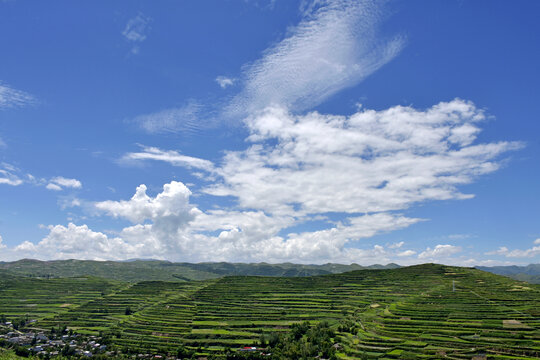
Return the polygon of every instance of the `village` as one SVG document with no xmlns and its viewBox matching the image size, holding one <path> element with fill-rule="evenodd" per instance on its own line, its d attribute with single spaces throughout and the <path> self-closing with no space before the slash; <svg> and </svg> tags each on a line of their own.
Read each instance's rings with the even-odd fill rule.
<svg viewBox="0 0 540 360">
<path fill-rule="evenodd" d="M 22 321 L 20 320 L 14 324 L 10 321 L 0 322 L 0 348 L 13 348 L 17 355 L 28 357 L 35 354 L 41 358 L 47 359 L 58 356 L 81 358 L 112 358 L 151 359 L 180 360 L 186 357 L 167 356 L 149 353 L 125 354 L 118 350 L 112 351 L 108 350 L 108 346 L 102 343 L 103 339 L 99 336 L 78 334 L 66 327 L 59 329 L 52 329 L 47 333 L 42 330 L 32 329 L 33 328 L 22 329 L 21 325 L 31 325 L 37 321 L 31 320 Z M 246 346 L 237 350 L 241 352 L 260 352 L 264 349 L 251 346 Z M 197 357 L 198 360 L 207 360 L 207 357 Z"/>
<path fill-rule="evenodd" d="M 96 354 L 113 355 L 113 352 L 107 352 L 107 345 L 100 344 L 100 338 L 96 336 L 84 336 L 75 333 L 67 328 L 57 330 L 53 329 L 47 334 L 43 331 L 37 331 L 32 329 L 24 330 L 15 329 L 11 321 L 6 321 L 0 325 L 0 345 L 6 345 L 14 347 L 21 355 L 35 355 L 48 357 L 60 355 L 79 355 L 85 357 L 91 357 Z M 29 320 L 27 324 L 32 324 L 34 320 Z"/>
</svg>

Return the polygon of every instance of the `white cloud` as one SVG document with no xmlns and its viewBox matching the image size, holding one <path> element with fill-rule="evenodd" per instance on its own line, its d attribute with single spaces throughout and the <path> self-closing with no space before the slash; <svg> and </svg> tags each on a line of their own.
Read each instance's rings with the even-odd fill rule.
<svg viewBox="0 0 540 360">
<path fill-rule="evenodd" d="M 94 202 L 94 207 L 106 215 L 131 221 L 133 225 L 123 229 L 114 237 L 89 229 L 87 225 L 50 226 L 48 235 L 39 244 L 23 243 L 16 250 L 21 252 L 35 252 L 49 257 L 110 258 L 148 257 L 195 261 L 237 261 L 356 262 L 366 264 L 401 259 L 411 263 L 415 251 L 402 248 L 402 242 L 385 247 L 376 243 L 363 248 L 360 241 L 385 232 L 402 229 L 422 220 L 395 213 L 418 203 L 435 200 L 468 199 L 474 195 L 461 193 L 459 187 L 499 168 L 499 157 L 506 152 L 521 147 L 517 142 L 475 144 L 485 114 L 473 104 L 459 99 L 440 103 L 426 110 L 400 106 L 378 111 L 361 109 L 348 117 L 316 113 L 293 115 L 313 107 L 342 89 L 356 84 L 395 57 L 403 46 L 403 38 L 382 41 L 377 35 L 380 7 L 373 1 L 326 0 L 313 2 L 303 8 L 304 19 L 280 42 L 266 51 L 260 60 L 244 68 L 243 88 L 226 109 L 227 115 L 245 118 L 250 146 L 242 151 L 229 151 L 219 163 L 152 147 L 124 155 L 120 161 L 163 161 L 172 165 L 204 170 L 214 182 L 204 189 L 204 193 L 215 196 L 229 196 L 237 201 L 229 208 L 219 208 L 203 212 L 190 202 L 191 191 L 183 184 L 175 181 L 164 185 L 162 192 L 153 197 L 149 196 L 145 185 L 140 185 L 130 200 Z M 155 134 L 197 131 L 201 126 L 199 105 L 193 101 L 184 106 L 140 116 L 134 119 L 145 131 Z M 133 45 L 144 41 L 149 19 L 140 14 L 129 22 L 123 34 Z M 416 259 L 446 259 L 462 250 L 458 246 L 441 244 L 420 253 Z M 314 220 L 328 220 L 325 228 L 315 231 L 292 232 L 292 228 Z M 233 79 L 217 78 L 221 87 L 230 86 Z M 329 213 L 340 215 L 341 221 L 328 221 Z"/>
<path fill-rule="evenodd" d="M 0 249 L 4 248 L 7 246 L 3 244 L 3 239 L 1 235 L 0 237 Z"/>
<path fill-rule="evenodd" d="M 200 117 L 201 105 L 193 101 L 191 101 L 182 107 L 166 109 L 158 112 L 137 116 L 132 121 L 139 125 L 141 129 L 150 134 L 161 134 L 174 133 L 191 134 L 195 133 L 207 125 Z"/>
<path fill-rule="evenodd" d="M 450 234 L 452 235 L 448 235 L 448 239 L 457 240 L 461 240 L 468 239 L 474 236 L 470 234 Z"/>
<path fill-rule="evenodd" d="M 65 188 L 73 188 L 78 189 L 82 188 L 82 184 L 79 180 L 70 178 L 66 178 L 61 176 L 57 177 L 52 178 L 46 186 L 47 189 L 55 191 L 60 191 L 64 189 Z"/>
<path fill-rule="evenodd" d="M 7 163 L 0 163 L 0 184 L 5 184 L 13 186 L 18 186 L 26 183 L 36 186 L 44 186 L 46 189 L 54 191 L 60 191 L 66 188 L 81 188 L 82 184 L 79 180 L 67 178 L 59 176 L 48 180 L 44 178 L 37 178 L 29 173 L 25 174 L 18 168 Z"/>
<path fill-rule="evenodd" d="M 219 85 L 222 89 L 224 89 L 235 84 L 236 80 L 236 79 L 228 77 L 222 76 L 218 76 L 215 80 Z"/>
<path fill-rule="evenodd" d="M 507 247 L 503 246 L 497 249 L 497 250 L 486 253 L 486 255 L 499 255 L 511 258 L 530 258 L 540 256 L 540 246 L 534 246 L 531 248 L 523 250 L 519 249 L 509 250 Z M 535 245 L 540 245 L 540 239 L 536 239 L 533 243 Z"/>
<path fill-rule="evenodd" d="M 294 116 L 281 108 L 271 108 L 247 120 L 252 145 L 246 150 L 226 153 L 223 164 L 214 170 L 223 180 L 205 189 L 206 193 L 218 196 L 234 196 L 241 208 L 257 209 L 273 214 L 278 213 L 299 216 L 309 214 L 323 214 L 328 212 L 363 213 L 381 212 L 405 209 L 418 202 L 434 200 L 467 199 L 474 195 L 460 193 L 457 186 L 470 183 L 480 175 L 496 171 L 499 166 L 497 159 L 503 153 L 520 147 L 520 143 L 506 142 L 482 144 L 471 144 L 471 138 L 454 138 L 455 130 L 464 127 L 477 127 L 477 123 L 484 118 L 484 114 L 471 103 L 457 99 L 438 104 L 424 111 L 410 107 L 396 106 L 383 111 L 365 110 L 349 116 L 324 115 L 315 112 L 302 116 Z"/>
<path fill-rule="evenodd" d="M 9 164 L 5 163 L 0 163 L 0 185 L 3 184 L 14 186 L 19 186 L 24 182 L 21 178 L 19 173 L 20 173 L 19 169 Z"/>
<path fill-rule="evenodd" d="M 61 225 L 49 226 L 49 234 L 37 244 L 26 241 L 21 244 L 13 250 L 17 253 L 40 259 L 65 259 L 76 258 L 100 260 L 129 258 L 130 254 L 134 254 L 136 249 L 137 245 L 128 244 L 119 238 L 109 238 L 104 234 L 100 232 L 94 232 L 85 225 L 78 226 L 70 222 L 67 227 Z"/>
<path fill-rule="evenodd" d="M 378 233 L 403 228 L 420 220 L 389 214 L 376 214 L 351 217 L 329 229 L 314 232 L 290 233 L 285 237 L 278 234 L 283 230 L 298 223 L 296 218 L 271 216 L 259 211 L 245 211 L 213 210 L 203 213 L 189 202 L 190 191 L 181 183 L 175 181 L 164 185 L 162 192 L 153 197 L 146 195 L 146 185 L 140 185 L 131 199 L 126 201 L 107 201 L 95 203 L 95 209 L 113 217 L 126 219 L 136 224 L 122 229 L 114 238 L 92 230 L 85 225 L 78 226 L 74 224 L 49 226 L 49 234 L 37 244 L 25 241 L 12 251 L 19 256 L 46 258 L 123 259 L 133 257 L 166 258 L 176 260 L 205 261 L 227 260 L 246 261 L 281 261 L 316 262 L 325 261 L 370 263 L 376 255 L 378 260 L 388 260 L 393 253 L 376 244 L 372 249 L 356 249 L 348 247 L 351 242 L 372 236 Z"/>
<path fill-rule="evenodd" d="M 51 178 L 51 182 L 59 185 L 63 187 L 76 188 L 81 188 L 82 186 L 81 182 L 79 180 L 75 179 L 67 178 L 63 177 L 59 176 L 61 177 L 56 177 L 52 179 Z"/>
<path fill-rule="evenodd" d="M 222 208 L 202 213 L 189 203 L 189 190 L 179 183 L 168 184 L 162 194 L 149 198 L 143 185 L 130 201 L 109 201 L 97 203 L 96 207 L 112 216 L 127 218 L 137 225 L 122 232 L 133 238 L 151 239 L 162 248 L 165 243 L 173 253 L 191 260 L 284 261 L 313 262 L 331 261 L 346 262 L 376 261 L 373 256 L 378 255 L 377 261 L 408 258 L 416 254 L 414 250 L 402 249 L 403 241 L 384 248 L 378 244 L 371 249 L 354 249 L 355 242 L 385 232 L 404 228 L 421 220 L 393 213 L 408 208 L 419 202 L 438 200 L 465 199 L 473 196 L 459 192 L 458 186 L 472 182 L 480 175 L 495 171 L 498 167 L 498 157 L 505 152 L 521 147 L 519 143 L 474 144 L 485 114 L 471 103 L 457 99 L 422 110 L 399 106 L 382 111 L 362 110 L 350 116 L 337 116 L 312 113 L 302 116 L 294 116 L 281 108 L 270 108 L 246 121 L 252 145 L 243 151 L 227 152 L 219 165 L 172 151 L 143 147 L 142 152 L 125 154 L 124 160 L 147 160 L 164 161 L 174 165 L 205 170 L 219 178 L 202 191 L 215 196 L 231 196 L 238 201 L 232 209 Z M 343 220 L 317 231 L 294 233 L 288 229 L 316 219 L 326 219 L 326 213 L 343 213 Z M 438 245 L 419 254 L 418 259 L 446 257 L 460 251 L 458 246 Z M 174 221 L 183 225 L 170 227 L 161 224 L 171 224 L 160 211 L 171 208 L 176 203 L 185 219 Z M 160 200 L 164 196 L 176 200 L 166 204 Z M 462 128 L 466 128 L 469 135 L 463 136 Z M 153 223 L 143 225 L 148 219 Z"/>
<path fill-rule="evenodd" d="M 138 152 L 130 153 L 125 154 L 120 160 L 120 161 L 125 163 L 149 160 L 160 161 L 166 162 L 174 166 L 179 166 L 199 169 L 211 172 L 214 166 L 210 161 L 180 154 L 176 151 L 167 151 L 152 147 L 142 146 L 142 151 Z"/>
<path fill-rule="evenodd" d="M 381 10 L 377 2 L 367 1 L 328 0 L 309 11 L 304 11 L 304 17 L 296 27 L 290 30 L 287 37 L 264 52 L 263 57 L 254 63 L 245 67 L 245 86 L 242 92 L 234 99 L 229 108 L 229 112 L 233 115 L 249 114 L 275 104 L 287 107 L 295 111 L 303 111 L 316 105 L 342 89 L 356 84 L 398 55 L 403 46 L 404 40 L 398 37 L 388 40 L 381 40 L 377 33 Z"/>
<path fill-rule="evenodd" d="M 418 255 L 418 259 L 425 259 L 429 258 L 431 259 L 444 258 L 459 252 L 462 251 L 460 247 L 447 244 L 440 244 L 436 245 L 434 249 L 428 248 L 423 252 Z"/>
<path fill-rule="evenodd" d="M 404 241 L 401 241 L 397 243 L 394 243 L 388 246 L 388 248 L 393 249 L 401 248 L 404 244 Z"/>
<path fill-rule="evenodd" d="M 138 15 L 130 19 L 123 30 L 122 34 L 126 40 L 134 44 L 140 43 L 146 40 L 147 35 L 146 34 L 149 28 L 149 24 L 152 19 L 148 17 L 141 13 L 138 14 Z M 137 54 L 139 51 L 139 45 L 134 45 L 131 51 L 133 54 Z"/>
<path fill-rule="evenodd" d="M 31 95 L 25 92 L 11 88 L 11 87 L 0 82 L 0 109 L 12 108 L 21 107 L 34 104 L 36 102 L 35 98 Z"/>
<path fill-rule="evenodd" d="M 46 189 L 54 191 L 61 191 L 62 189 L 63 188 L 58 185 L 53 183 L 50 183 L 46 185 Z"/>
<path fill-rule="evenodd" d="M 105 201 L 96 203 L 94 207 L 114 217 L 118 217 L 125 218 L 134 223 L 140 223 L 149 220 L 156 221 L 166 219 L 173 221 L 178 225 L 184 224 L 190 221 L 200 211 L 188 203 L 191 192 L 185 185 L 180 182 L 173 181 L 163 186 L 163 192 L 159 194 L 154 198 L 149 197 L 146 193 L 147 187 L 143 184 L 139 186 L 131 199 L 127 201 Z"/>
<path fill-rule="evenodd" d="M 416 251 L 410 250 L 407 250 L 403 251 L 397 254 L 397 256 L 402 257 L 408 257 L 412 256 L 416 254 Z"/>
</svg>

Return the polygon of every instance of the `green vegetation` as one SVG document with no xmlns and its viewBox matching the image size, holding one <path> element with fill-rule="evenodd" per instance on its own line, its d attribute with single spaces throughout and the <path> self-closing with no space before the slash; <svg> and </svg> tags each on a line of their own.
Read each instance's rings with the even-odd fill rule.
<svg viewBox="0 0 540 360">
<path fill-rule="evenodd" d="M 491 359 L 535 359 L 540 357 L 540 286 L 521 282 L 475 269 L 426 264 L 397 269 L 360 271 L 311 277 L 272 277 L 232 276 L 203 281 L 122 283 L 91 278 L 55 279 L 45 280 L 7 276 L 0 285 L 0 313 L 11 319 L 27 316 L 38 321 L 26 327 L 45 330 L 66 326 L 78 333 L 100 336 L 101 341 L 124 354 L 169 354 L 181 357 L 202 357 L 228 359 L 311 359 L 317 357 L 329 359 L 359 359 L 394 358 L 405 359 L 446 357 L 456 359 L 466 359 L 485 354 Z M 60 283 L 70 289 L 69 300 L 66 293 L 52 291 Z M 47 292 L 47 301 L 37 301 Z"/>
<path fill-rule="evenodd" d="M 260 263 L 254 264 L 232 263 L 173 263 L 168 261 L 148 260 L 139 260 L 122 262 L 106 261 L 72 260 L 44 261 L 24 259 L 19 261 L 4 263 L 0 262 L 0 268 L 8 271 L 13 274 L 41 278 L 76 277 L 83 276 L 93 276 L 128 282 L 153 281 L 178 281 L 205 280 L 234 275 L 271 276 L 284 277 L 311 276 L 344 272 L 365 269 L 398 268 L 397 264 L 375 265 L 365 267 L 355 264 L 348 265 L 336 264 L 312 265 L 303 265 L 287 263 L 281 264 L 272 264 Z"/>
<path fill-rule="evenodd" d="M 525 266 L 505 266 L 483 267 L 476 267 L 479 269 L 485 271 L 491 272 L 495 274 L 507 276 L 516 280 L 528 282 L 534 284 L 540 284 L 540 264 L 532 264 Z"/>
</svg>

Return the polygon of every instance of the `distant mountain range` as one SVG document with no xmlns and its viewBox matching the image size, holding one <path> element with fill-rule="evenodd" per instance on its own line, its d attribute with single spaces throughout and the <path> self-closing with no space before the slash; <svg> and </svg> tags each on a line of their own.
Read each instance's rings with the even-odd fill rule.
<svg viewBox="0 0 540 360">
<path fill-rule="evenodd" d="M 491 267 L 477 266 L 476 269 L 485 271 L 500 275 L 503 275 L 517 280 L 524 281 L 535 284 L 540 284 L 540 264 L 531 264 L 526 266 L 497 266 Z"/>
<path fill-rule="evenodd" d="M 93 276 L 116 280 L 133 282 L 159 280 L 164 281 L 182 281 L 211 279 L 231 275 L 289 277 L 300 277 L 342 273 L 356 270 L 369 269 L 391 269 L 401 267 L 396 264 L 362 266 L 354 263 L 349 265 L 330 263 L 319 265 L 310 265 L 287 263 L 274 264 L 264 263 L 230 263 L 226 262 L 182 263 L 148 259 L 133 259 L 125 261 L 58 260 L 52 261 L 43 261 L 27 259 L 10 262 L 0 262 L 0 269 L 13 274 L 33 277 L 48 278 L 87 276 Z M 540 284 L 540 264 L 531 264 L 527 266 L 498 266 L 492 267 L 476 266 L 477 269 L 512 278 L 517 280 Z"/>
<path fill-rule="evenodd" d="M 361 266 L 357 264 L 344 265 L 331 263 L 320 265 L 307 265 L 287 263 L 276 264 L 262 263 L 235 263 L 219 262 L 197 263 L 175 263 L 167 261 L 153 260 L 104 261 L 74 260 L 43 261 L 28 259 L 13 262 L 0 262 L 0 268 L 14 274 L 34 277 L 45 278 L 88 276 L 93 276 L 117 280 L 133 282 L 156 280 L 171 281 L 203 280 L 232 275 L 246 275 L 286 277 L 297 277 L 341 273 L 355 270 L 370 269 L 391 269 L 401 267 L 396 264 Z"/>
</svg>

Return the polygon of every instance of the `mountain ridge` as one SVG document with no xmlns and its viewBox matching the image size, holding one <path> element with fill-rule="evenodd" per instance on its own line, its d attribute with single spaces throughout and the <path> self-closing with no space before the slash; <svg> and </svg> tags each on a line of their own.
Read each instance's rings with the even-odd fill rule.
<svg viewBox="0 0 540 360">
<path fill-rule="evenodd" d="M 348 265 L 332 263 L 318 265 L 314 264 L 302 264 L 284 263 L 272 264 L 264 262 L 256 263 L 206 262 L 196 263 L 178 262 L 150 259 L 132 259 L 125 261 L 103 261 L 70 259 L 66 260 L 51 260 L 45 261 L 33 259 L 23 259 L 11 262 L 0 262 L 0 269 L 7 270 L 13 274 L 41 278 L 73 277 L 80 276 L 94 276 L 123 281 L 134 282 L 153 280 L 174 281 L 204 280 L 233 275 L 267 276 L 282 277 L 300 277 L 341 273 L 357 270 L 386 269 L 399 268 L 399 265 L 392 263 L 386 265 L 376 264 L 368 266 L 363 266 L 353 263 Z"/>
</svg>

